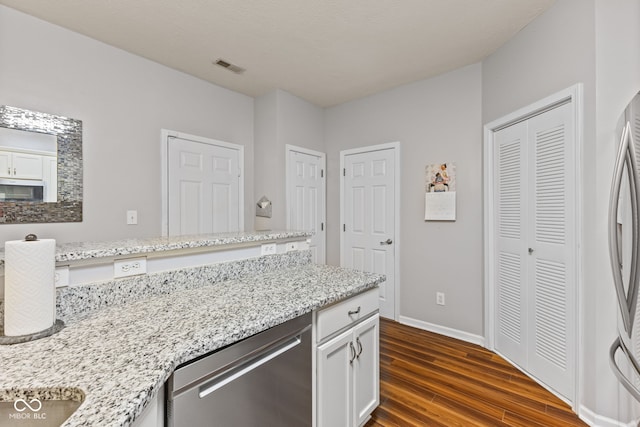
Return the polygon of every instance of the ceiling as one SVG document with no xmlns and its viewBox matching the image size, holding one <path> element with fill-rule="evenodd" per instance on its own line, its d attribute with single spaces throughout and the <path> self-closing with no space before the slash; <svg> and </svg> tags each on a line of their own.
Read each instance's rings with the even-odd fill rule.
<svg viewBox="0 0 640 427">
<path fill-rule="evenodd" d="M 321 107 L 332 106 L 411 82 L 428 78 L 482 60 L 553 4 L 553 0 L 182 0 L 0 0 L 2 4 L 199 78 L 256 98 L 275 89 L 283 89 Z M 247 70 L 239 74 L 213 64 L 219 58 Z"/>
</svg>

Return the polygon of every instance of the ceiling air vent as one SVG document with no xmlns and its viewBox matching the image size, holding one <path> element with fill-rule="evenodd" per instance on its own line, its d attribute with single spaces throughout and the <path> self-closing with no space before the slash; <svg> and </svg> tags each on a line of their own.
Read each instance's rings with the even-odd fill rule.
<svg viewBox="0 0 640 427">
<path fill-rule="evenodd" d="M 222 67 L 227 69 L 237 74 L 241 74 L 245 71 L 247 71 L 245 69 L 234 64 L 228 62 L 222 59 L 218 59 L 213 63 L 215 64 Z"/>
</svg>

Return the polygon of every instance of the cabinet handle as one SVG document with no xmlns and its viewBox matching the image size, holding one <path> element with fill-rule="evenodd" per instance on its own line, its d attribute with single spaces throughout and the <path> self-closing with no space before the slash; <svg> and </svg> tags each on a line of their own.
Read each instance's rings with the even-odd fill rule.
<svg viewBox="0 0 640 427">
<path fill-rule="evenodd" d="M 10 175 L 11 175 L 11 169 L 9 166 L 7 169 L 7 174 Z"/>
<path fill-rule="evenodd" d="M 359 314 L 361 310 L 361 308 L 362 307 L 358 306 L 357 310 L 353 311 L 353 310 L 348 311 L 348 315 L 350 316 L 352 315 Z"/>
<path fill-rule="evenodd" d="M 359 358 L 362 353 L 363 349 L 363 347 L 359 338 L 358 336 L 356 339 L 357 347 L 358 345 L 358 350 L 356 358 L 360 359 Z"/>
<path fill-rule="evenodd" d="M 351 357 L 349 361 L 350 364 L 352 364 L 356 357 L 356 351 L 355 349 L 352 341 L 349 342 Z"/>
<path fill-rule="evenodd" d="M 13 170 L 14 173 L 14 176 L 17 175 L 16 168 L 14 168 L 14 172 Z"/>
</svg>

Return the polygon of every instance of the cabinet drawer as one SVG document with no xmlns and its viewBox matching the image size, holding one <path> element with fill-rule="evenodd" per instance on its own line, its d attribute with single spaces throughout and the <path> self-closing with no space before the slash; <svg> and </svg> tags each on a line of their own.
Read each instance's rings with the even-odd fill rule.
<svg viewBox="0 0 640 427">
<path fill-rule="evenodd" d="M 321 341 L 327 337 L 349 325 L 353 324 L 375 312 L 379 309 L 379 293 L 378 288 L 374 288 L 323 309 L 317 313 L 317 341 Z"/>
</svg>

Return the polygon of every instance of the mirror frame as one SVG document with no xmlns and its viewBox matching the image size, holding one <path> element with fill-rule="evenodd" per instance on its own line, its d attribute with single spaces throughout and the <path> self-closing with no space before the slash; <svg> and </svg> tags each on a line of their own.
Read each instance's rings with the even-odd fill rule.
<svg viewBox="0 0 640 427">
<path fill-rule="evenodd" d="M 82 121 L 70 118 L 8 106 L 0 106 L 0 127 L 25 131 L 54 135 L 57 139 L 57 202 L 0 202 L 0 224 L 74 222 L 82 222 L 83 200 L 82 134 Z"/>
</svg>

